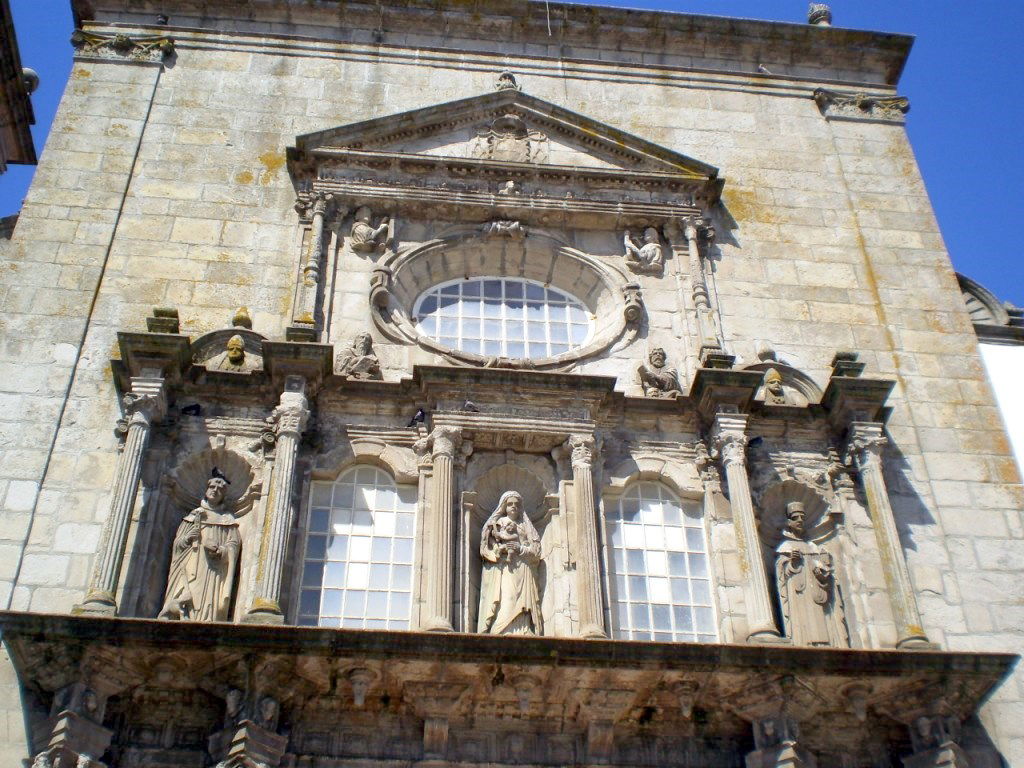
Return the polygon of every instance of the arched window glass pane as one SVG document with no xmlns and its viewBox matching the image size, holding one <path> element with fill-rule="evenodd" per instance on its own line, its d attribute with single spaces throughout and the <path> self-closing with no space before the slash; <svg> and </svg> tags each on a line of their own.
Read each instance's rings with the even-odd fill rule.
<svg viewBox="0 0 1024 768">
<path fill-rule="evenodd" d="M 571 295 L 526 279 L 497 277 L 487 277 L 450 281 L 431 288 L 417 299 L 414 313 L 420 332 L 446 347 L 469 353 L 518 359 L 537 359 L 556 356 L 580 348 L 588 341 L 591 331 L 591 319 L 586 307 Z"/>
<path fill-rule="evenodd" d="M 410 623 L 416 500 L 416 488 L 397 486 L 386 472 L 370 465 L 349 469 L 334 482 L 313 482 L 311 492 L 311 503 L 298 613 L 298 625 L 376 629 L 408 629 Z"/>
<path fill-rule="evenodd" d="M 606 505 L 607 538 L 610 550 L 612 621 L 615 637 L 622 639 L 691 642 L 717 642 L 717 623 L 712 599 L 707 540 L 700 504 L 684 503 L 668 488 L 657 482 L 639 482 L 631 485 L 619 499 Z"/>
</svg>

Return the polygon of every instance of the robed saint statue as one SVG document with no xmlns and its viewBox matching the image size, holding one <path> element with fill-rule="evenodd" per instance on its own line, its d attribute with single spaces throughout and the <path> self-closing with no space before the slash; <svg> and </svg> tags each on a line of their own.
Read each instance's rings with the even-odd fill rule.
<svg viewBox="0 0 1024 768">
<path fill-rule="evenodd" d="M 509 491 L 502 495 L 496 508 L 487 520 L 482 530 L 480 552 L 483 563 L 478 620 L 478 633 L 540 635 L 542 631 L 541 605 L 536 570 L 540 561 L 541 545 L 539 534 L 523 510 L 523 501 L 519 492 Z"/>
<path fill-rule="evenodd" d="M 208 482 L 204 497 L 199 506 L 185 515 L 178 528 L 173 542 L 171 563 L 164 603 L 159 615 L 160 619 L 206 622 L 228 620 L 241 544 L 237 518 L 225 505 L 227 481 L 220 477 L 212 477 Z"/>
</svg>

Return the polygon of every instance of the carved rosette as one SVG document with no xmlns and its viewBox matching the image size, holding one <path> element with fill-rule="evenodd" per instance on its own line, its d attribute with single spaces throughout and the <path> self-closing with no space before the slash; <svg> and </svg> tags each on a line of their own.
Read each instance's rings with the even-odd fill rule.
<svg viewBox="0 0 1024 768">
<path fill-rule="evenodd" d="M 903 123 L 910 108 L 910 102 L 906 97 L 873 95 L 857 92 L 843 92 L 819 88 L 814 91 L 813 97 L 822 115 L 829 119 L 864 120 L 885 121 Z"/>
<path fill-rule="evenodd" d="M 76 50 L 76 57 L 83 58 L 116 59 L 142 62 L 161 63 L 174 53 L 174 41 L 168 36 L 131 36 L 121 33 L 113 35 L 97 34 L 78 29 L 72 34 L 71 42 Z"/>
</svg>

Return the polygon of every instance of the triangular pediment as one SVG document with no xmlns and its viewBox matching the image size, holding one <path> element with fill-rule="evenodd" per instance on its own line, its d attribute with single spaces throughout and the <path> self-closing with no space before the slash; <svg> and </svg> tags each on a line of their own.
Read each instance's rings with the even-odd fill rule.
<svg viewBox="0 0 1024 768">
<path fill-rule="evenodd" d="M 377 155 L 440 158 L 515 165 L 550 166 L 685 180 L 703 188 L 702 199 L 715 198 L 720 184 L 716 168 L 550 102 L 510 89 L 363 121 L 297 137 L 295 146 L 290 152 L 293 168 L 317 164 L 314 158 L 344 157 L 356 153 L 361 157 Z"/>
</svg>

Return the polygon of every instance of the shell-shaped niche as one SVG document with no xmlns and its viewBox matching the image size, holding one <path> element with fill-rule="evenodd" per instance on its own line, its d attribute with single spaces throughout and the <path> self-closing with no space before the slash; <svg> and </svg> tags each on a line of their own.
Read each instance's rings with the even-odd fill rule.
<svg viewBox="0 0 1024 768">
<path fill-rule="evenodd" d="M 176 503 L 185 509 L 192 509 L 198 506 L 205 493 L 209 479 L 213 476 L 214 467 L 226 478 L 229 483 L 226 496 L 226 504 L 237 516 L 249 511 L 261 487 L 261 482 L 257 482 L 256 469 L 245 456 L 224 447 L 215 447 L 188 455 L 171 471 L 172 495 Z"/>
<path fill-rule="evenodd" d="M 835 525 L 831 505 L 822 493 L 809 485 L 796 480 L 787 479 L 769 486 L 760 496 L 759 501 L 760 512 L 759 521 L 760 533 L 763 541 L 769 549 L 774 549 L 782 539 L 782 533 L 786 525 L 786 506 L 793 501 L 803 503 L 805 514 L 804 528 L 808 539 L 817 542 L 821 542 L 833 533 Z"/>
<path fill-rule="evenodd" d="M 526 513 L 535 524 L 543 519 L 547 511 L 545 503 L 545 489 L 540 479 L 533 473 L 515 464 L 502 464 L 484 473 L 477 481 L 473 489 L 477 494 L 477 515 L 482 523 L 496 507 L 502 494 L 508 491 L 517 491 L 522 497 Z"/>
</svg>

